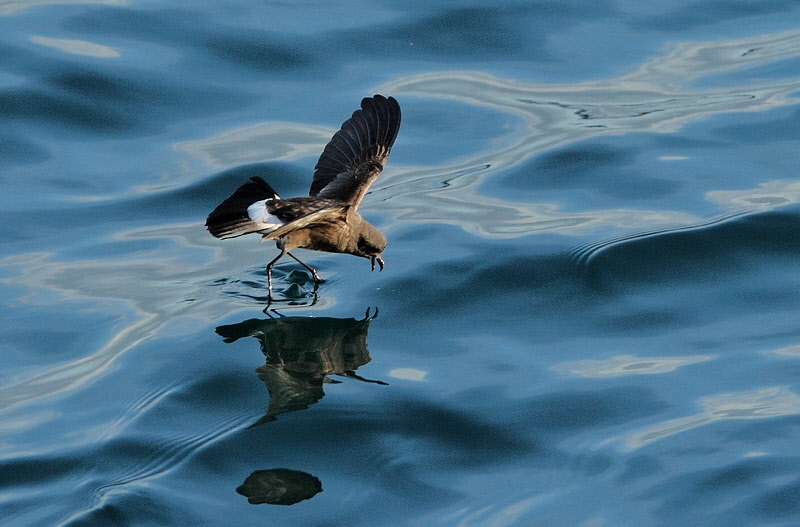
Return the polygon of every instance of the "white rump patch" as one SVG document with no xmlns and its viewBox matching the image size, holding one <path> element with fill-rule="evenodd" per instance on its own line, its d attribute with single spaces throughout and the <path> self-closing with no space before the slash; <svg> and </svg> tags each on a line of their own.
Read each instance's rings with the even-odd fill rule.
<svg viewBox="0 0 800 527">
<path fill-rule="evenodd" d="M 269 214 L 266 205 L 267 202 L 272 200 L 272 198 L 256 202 L 250 205 L 247 210 L 248 216 L 252 221 L 264 224 L 264 228 L 277 228 L 283 225 L 283 222 L 275 216 Z"/>
</svg>

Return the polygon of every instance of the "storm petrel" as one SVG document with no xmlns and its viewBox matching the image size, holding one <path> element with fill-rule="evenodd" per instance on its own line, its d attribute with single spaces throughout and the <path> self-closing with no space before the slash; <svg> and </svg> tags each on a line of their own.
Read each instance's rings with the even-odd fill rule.
<svg viewBox="0 0 800 527">
<path fill-rule="evenodd" d="M 252 177 L 214 210 L 207 218 L 206 226 L 211 234 L 218 238 L 230 238 L 252 233 L 262 234 L 262 241 L 274 239 L 281 253 L 266 266 L 270 298 L 272 293 L 272 267 L 282 256 L 287 254 L 310 271 L 315 283 L 323 282 L 315 270 L 290 253 L 292 249 L 300 248 L 337 253 L 345 253 L 370 259 L 373 271 L 377 262 L 382 271 L 384 264 L 381 254 L 387 243 L 383 234 L 359 215 L 357 209 L 366 192 L 382 171 L 399 130 L 401 115 L 399 104 L 394 98 L 375 95 L 362 100 L 360 109 L 355 111 L 328 143 L 317 163 L 308 197 L 282 198 L 261 177 Z"/>
</svg>

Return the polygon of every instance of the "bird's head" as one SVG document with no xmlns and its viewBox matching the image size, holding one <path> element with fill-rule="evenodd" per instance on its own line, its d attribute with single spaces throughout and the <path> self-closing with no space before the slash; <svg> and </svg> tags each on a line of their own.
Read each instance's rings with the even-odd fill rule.
<svg viewBox="0 0 800 527">
<path fill-rule="evenodd" d="M 383 234 L 377 229 L 368 223 L 364 222 L 357 233 L 355 246 L 352 251 L 352 254 L 370 259 L 373 271 L 377 262 L 381 271 L 384 266 L 384 262 L 382 258 L 382 252 L 386 246 L 387 241 Z"/>
</svg>

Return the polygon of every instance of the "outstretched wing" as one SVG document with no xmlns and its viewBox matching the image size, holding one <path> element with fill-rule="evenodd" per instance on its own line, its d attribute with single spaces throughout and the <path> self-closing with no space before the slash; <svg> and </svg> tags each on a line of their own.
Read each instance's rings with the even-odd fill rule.
<svg viewBox="0 0 800 527">
<path fill-rule="evenodd" d="M 325 148 L 316 166 L 309 196 L 332 199 L 357 207 L 370 186 L 382 171 L 399 130 L 401 115 L 399 104 L 394 98 L 376 95 L 370 98 L 364 98 L 361 103 L 361 109 L 355 111 L 350 119 L 346 120 Z"/>
</svg>

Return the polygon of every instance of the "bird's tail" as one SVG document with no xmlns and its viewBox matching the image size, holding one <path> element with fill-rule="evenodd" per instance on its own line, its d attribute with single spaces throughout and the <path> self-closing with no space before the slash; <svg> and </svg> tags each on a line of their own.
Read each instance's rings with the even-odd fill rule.
<svg viewBox="0 0 800 527">
<path fill-rule="evenodd" d="M 253 220 L 248 213 L 248 207 L 259 201 L 275 199 L 281 199 L 278 195 L 266 181 L 259 177 L 250 177 L 251 180 L 240 187 L 228 198 L 224 201 L 210 213 L 206 221 L 206 227 L 212 235 L 218 238 L 229 238 L 264 230 L 267 226 L 262 222 Z"/>
</svg>

